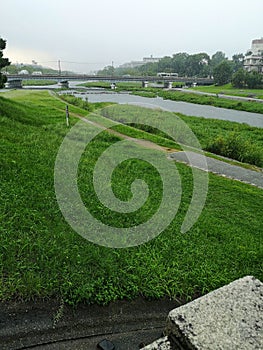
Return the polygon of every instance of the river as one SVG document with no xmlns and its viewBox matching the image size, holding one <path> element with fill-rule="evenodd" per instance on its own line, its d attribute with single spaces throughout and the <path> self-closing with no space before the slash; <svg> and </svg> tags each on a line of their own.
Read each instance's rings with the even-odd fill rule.
<svg viewBox="0 0 263 350">
<path fill-rule="evenodd" d="M 133 95 L 126 93 L 113 93 L 89 91 L 84 94 L 75 94 L 75 95 L 83 98 L 83 99 L 87 97 L 89 102 L 114 102 L 122 104 L 133 104 L 166 109 L 167 110 L 184 114 L 190 116 L 200 117 L 216 119 L 232 121 L 240 123 L 245 123 L 251 126 L 263 128 L 263 114 L 253 113 L 209 106 L 177 101 L 165 100 L 159 97 L 153 98 L 149 98 Z"/>
</svg>

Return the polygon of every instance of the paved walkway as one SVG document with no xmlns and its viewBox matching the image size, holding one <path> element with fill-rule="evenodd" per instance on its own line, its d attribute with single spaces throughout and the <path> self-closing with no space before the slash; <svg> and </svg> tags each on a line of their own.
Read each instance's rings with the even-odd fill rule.
<svg viewBox="0 0 263 350">
<path fill-rule="evenodd" d="M 221 176 L 237 180 L 263 189 L 263 171 L 259 172 L 244 168 L 236 165 L 232 165 L 223 161 L 208 157 L 206 157 L 207 163 L 207 170 L 203 166 L 203 156 L 197 153 L 193 152 L 185 152 L 182 151 L 169 154 L 169 157 L 174 160 L 184 163 L 189 164 L 189 160 L 186 154 L 191 154 L 191 158 L 194 159 L 194 167 L 217 174 Z"/>
<path fill-rule="evenodd" d="M 215 97 L 233 100 L 245 101 L 250 102 L 254 102 L 263 103 L 263 99 L 260 99 L 252 97 L 239 96 L 235 95 L 229 95 L 222 93 L 213 93 L 201 91 L 197 90 L 180 88 L 181 89 L 176 89 L 182 91 L 182 92 L 191 93 L 202 95 L 214 96 Z"/>
</svg>

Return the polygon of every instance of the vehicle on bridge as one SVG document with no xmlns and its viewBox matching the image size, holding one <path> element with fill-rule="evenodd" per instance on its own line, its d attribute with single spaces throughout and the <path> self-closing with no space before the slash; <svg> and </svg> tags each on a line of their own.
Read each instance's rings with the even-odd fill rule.
<svg viewBox="0 0 263 350">
<path fill-rule="evenodd" d="M 161 77 L 178 77 L 178 73 L 172 73 L 160 72 L 156 74 L 158 75 L 156 76 Z"/>
</svg>

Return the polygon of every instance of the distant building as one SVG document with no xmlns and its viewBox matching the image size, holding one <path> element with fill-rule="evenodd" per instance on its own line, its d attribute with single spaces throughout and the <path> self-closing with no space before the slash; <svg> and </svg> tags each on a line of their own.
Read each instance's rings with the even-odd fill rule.
<svg viewBox="0 0 263 350">
<path fill-rule="evenodd" d="M 161 58 L 153 57 L 153 55 L 149 56 L 151 57 L 144 57 L 143 60 L 144 63 L 155 63 L 159 62 Z"/>
<path fill-rule="evenodd" d="M 151 57 L 144 57 L 142 61 L 132 61 L 124 64 L 119 67 L 122 68 L 133 68 L 138 67 L 144 65 L 148 63 L 153 63 L 160 62 L 158 61 L 162 58 L 153 57 L 153 55 L 149 56 Z"/>
<path fill-rule="evenodd" d="M 244 68 L 249 72 L 255 71 L 259 73 L 263 73 L 263 38 L 259 39 L 254 39 L 252 42 L 251 49 L 249 50 L 245 56 L 244 64 Z"/>
</svg>

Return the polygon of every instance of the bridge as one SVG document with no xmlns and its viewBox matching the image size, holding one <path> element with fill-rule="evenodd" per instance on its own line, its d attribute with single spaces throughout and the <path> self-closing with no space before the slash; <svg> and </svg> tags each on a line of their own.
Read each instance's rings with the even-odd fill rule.
<svg viewBox="0 0 263 350">
<path fill-rule="evenodd" d="M 7 74 L 7 82 L 6 87 L 11 88 L 22 88 L 22 80 L 54 80 L 61 84 L 62 87 L 68 87 L 68 81 L 72 80 L 77 81 L 90 81 L 99 81 L 110 82 L 115 84 L 118 82 L 141 82 L 143 87 L 147 87 L 149 82 L 162 82 L 166 88 L 171 88 L 173 82 L 183 83 L 189 85 L 195 84 L 202 85 L 213 85 L 213 79 L 206 78 L 188 77 L 166 76 L 162 77 L 158 76 L 130 76 L 126 75 L 122 76 L 105 76 L 97 75 L 75 74 L 69 74 L 65 75 L 59 74 L 44 74 L 40 75 L 28 74 Z"/>
<path fill-rule="evenodd" d="M 90 75 L 82 74 L 63 75 L 55 74 L 44 74 L 40 75 L 26 74 L 10 74 L 6 76 L 8 81 L 14 80 L 16 79 L 27 80 L 31 79 L 36 80 L 50 80 L 63 81 L 67 80 L 67 81 L 71 80 L 84 81 L 99 81 L 118 82 L 122 81 L 131 82 L 144 82 L 142 81 L 155 82 L 159 81 L 166 82 L 175 82 L 192 83 L 196 83 L 202 85 L 209 85 L 213 84 L 213 79 L 208 78 L 188 77 L 181 77 L 171 76 L 167 77 L 151 76 L 113 76 Z"/>
</svg>

